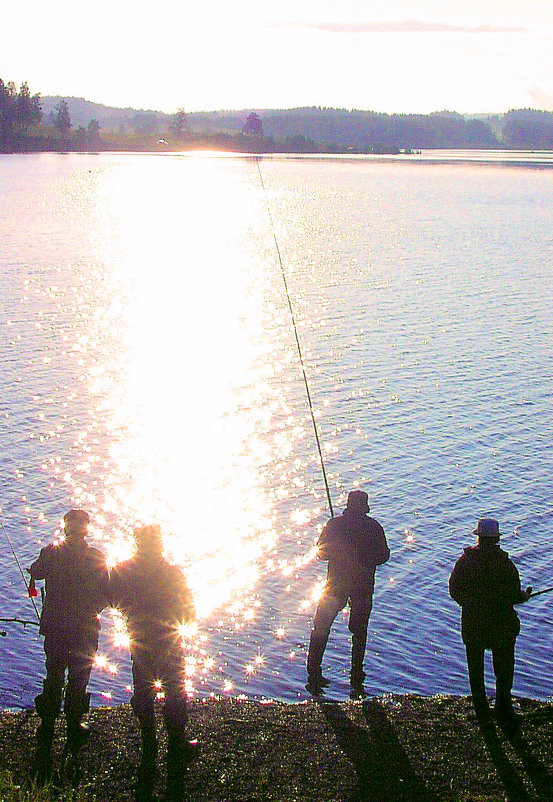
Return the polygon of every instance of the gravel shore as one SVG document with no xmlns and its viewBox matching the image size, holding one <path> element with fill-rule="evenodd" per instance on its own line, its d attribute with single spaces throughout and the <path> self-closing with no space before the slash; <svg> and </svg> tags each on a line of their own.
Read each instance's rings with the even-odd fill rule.
<svg viewBox="0 0 553 802">
<path fill-rule="evenodd" d="M 235 699 L 210 699 L 190 703 L 190 735 L 199 737 L 200 753 L 188 770 L 187 800 L 216 802 L 274 800 L 332 802 L 386 802 L 424 800 L 430 802 L 512 800 L 553 800 L 553 704 L 521 699 L 517 701 L 522 717 L 521 734 L 509 741 L 498 727 L 484 733 L 479 730 L 468 697 L 387 696 L 339 703 L 316 698 L 304 704 L 266 703 Z M 129 705 L 92 710 L 88 718 L 93 732 L 81 754 L 83 775 L 80 788 L 87 800 L 132 800 L 134 775 L 139 758 L 139 729 Z M 0 766 L 10 771 L 15 783 L 26 784 L 38 720 L 33 712 L 4 712 L 0 714 Z M 155 790 L 160 799 L 163 788 L 165 740 L 160 716 L 160 776 Z M 64 725 L 60 716 L 54 749 L 58 758 L 63 748 Z"/>
</svg>

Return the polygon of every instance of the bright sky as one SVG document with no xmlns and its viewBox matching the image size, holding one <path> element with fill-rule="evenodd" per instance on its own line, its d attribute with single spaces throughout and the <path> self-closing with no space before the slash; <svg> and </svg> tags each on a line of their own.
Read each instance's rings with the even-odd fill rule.
<svg viewBox="0 0 553 802">
<path fill-rule="evenodd" d="M 280 108 L 316 105 L 393 112 L 428 112 L 446 109 L 462 112 L 499 112 L 527 106 L 553 111 L 553 4 L 547 0 L 360 0 L 208 0 L 202 2 L 126 0 L 96 0 L 92 3 L 76 3 L 72 0 L 29 0 L 23 5 L 2 3 L 2 46 L 0 50 L 0 78 L 20 83 L 27 79 L 32 91 L 47 95 L 77 96 L 109 105 L 172 111 L 181 106 L 190 111 L 223 109 Z"/>
</svg>

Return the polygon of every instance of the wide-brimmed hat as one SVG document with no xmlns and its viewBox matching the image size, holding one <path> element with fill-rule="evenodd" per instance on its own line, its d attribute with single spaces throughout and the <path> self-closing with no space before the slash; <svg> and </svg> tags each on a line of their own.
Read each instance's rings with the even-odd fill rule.
<svg viewBox="0 0 553 802">
<path fill-rule="evenodd" d="M 500 536 L 498 521 L 492 518 L 484 518 L 479 520 L 476 529 L 472 532 L 480 538 L 493 538 L 498 539 Z"/>
</svg>

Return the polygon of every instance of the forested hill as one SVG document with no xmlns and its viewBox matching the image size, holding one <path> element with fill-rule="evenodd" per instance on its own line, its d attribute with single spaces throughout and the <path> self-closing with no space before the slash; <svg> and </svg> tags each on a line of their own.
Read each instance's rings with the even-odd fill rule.
<svg viewBox="0 0 553 802">
<path fill-rule="evenodd" d="M 487 123 L 477 119 L 467 119 L 458 114 L 446 112 L 423 115 L 391 115 L 368 111 L 346 110 L 314 107 L 285 110 L 261 110 L 257 112 L 262 119 L 265 135 L 281 140 L 289 136 L 300 136 L 322 143 L 341 146 L 365 147 L 369 144 L 382 147 L 417 148 L 492 148 L 502 145 Z M 224 128 L 230 130 L 240 125 L 240 118 L 234 113 L 217 112 L 202 115 L 197 124 L 208 130 Z M 195 115 L 190 115 L 191 122 Z"/>
<path fill-rule="evenodd" d="M 553 148 L 553 113 L 528 109 L 510 111 L 502 115 L 466 115 L 445 111 L 425 115 L 411 114 L 384 114 L 379 112 L 312 107 L 284 110 L 253 109 L 234 111 L 190 112 L 186 114 L 188 127 L 196 133 L 219 133 L 238 134 L 252 110 L 261 118 L 264 136 L 283 142 L 287 137 L 343 148 L 373 146 L 407 148 Z M 110 107 L 77 98 L 66 98 L 73 125 L 88 125 L 91 119 L 97 119 L 102 130 L 117 133 L 162 134 L 168 130 L 173 116 L 159 111 Z M 45 118 L 53 114 L 62 97 L 42 97 L 41 102 Z"/>
</svg>

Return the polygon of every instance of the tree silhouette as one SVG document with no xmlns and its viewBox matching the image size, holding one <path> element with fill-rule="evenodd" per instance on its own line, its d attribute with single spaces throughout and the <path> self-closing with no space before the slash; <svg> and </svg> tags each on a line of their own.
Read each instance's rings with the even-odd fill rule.
<svg viewBox="0 0 553 802">
<path fill-rule="evenodd" d="M 6 84 L 0 78 L 0 137 L 8 141 L 12 135 L 16 117 L 16 88 L 12 81 Z"/>
<path fill-rule="evenodd" d="M 244 135 L 255 137 L 262 137 L 264 133 L 262 121 L 260 117 L 257 113 L 253 112 L 248 115 L 248 116 L 241 130 Z"/>
<path fill-rule="evenodd" d="M 187 117 L 184 108 L 179 108 L 175 114 L 173 115 L 169 124 L 169 129 L 177 138 L 181 138 L 185 132 L 188 128 L 187 121 Z"/>
<path fill-rule="evenodd" d="M 67 102 L 62 98 L 56 107 L 56 112 L 53 123 L 55 128 L 57 129 L 62 136 L 67 136 L 71 129 L 71 121 L 69 109 Z"/>
<path fill-rule="evenodd" d="M 91 119 L 89 123 L 87 131 L 88 137 L 89 142 L 93 144 L 100 142 L 100 127 L 99 123 L 97 119 Z"/>
</svg>

